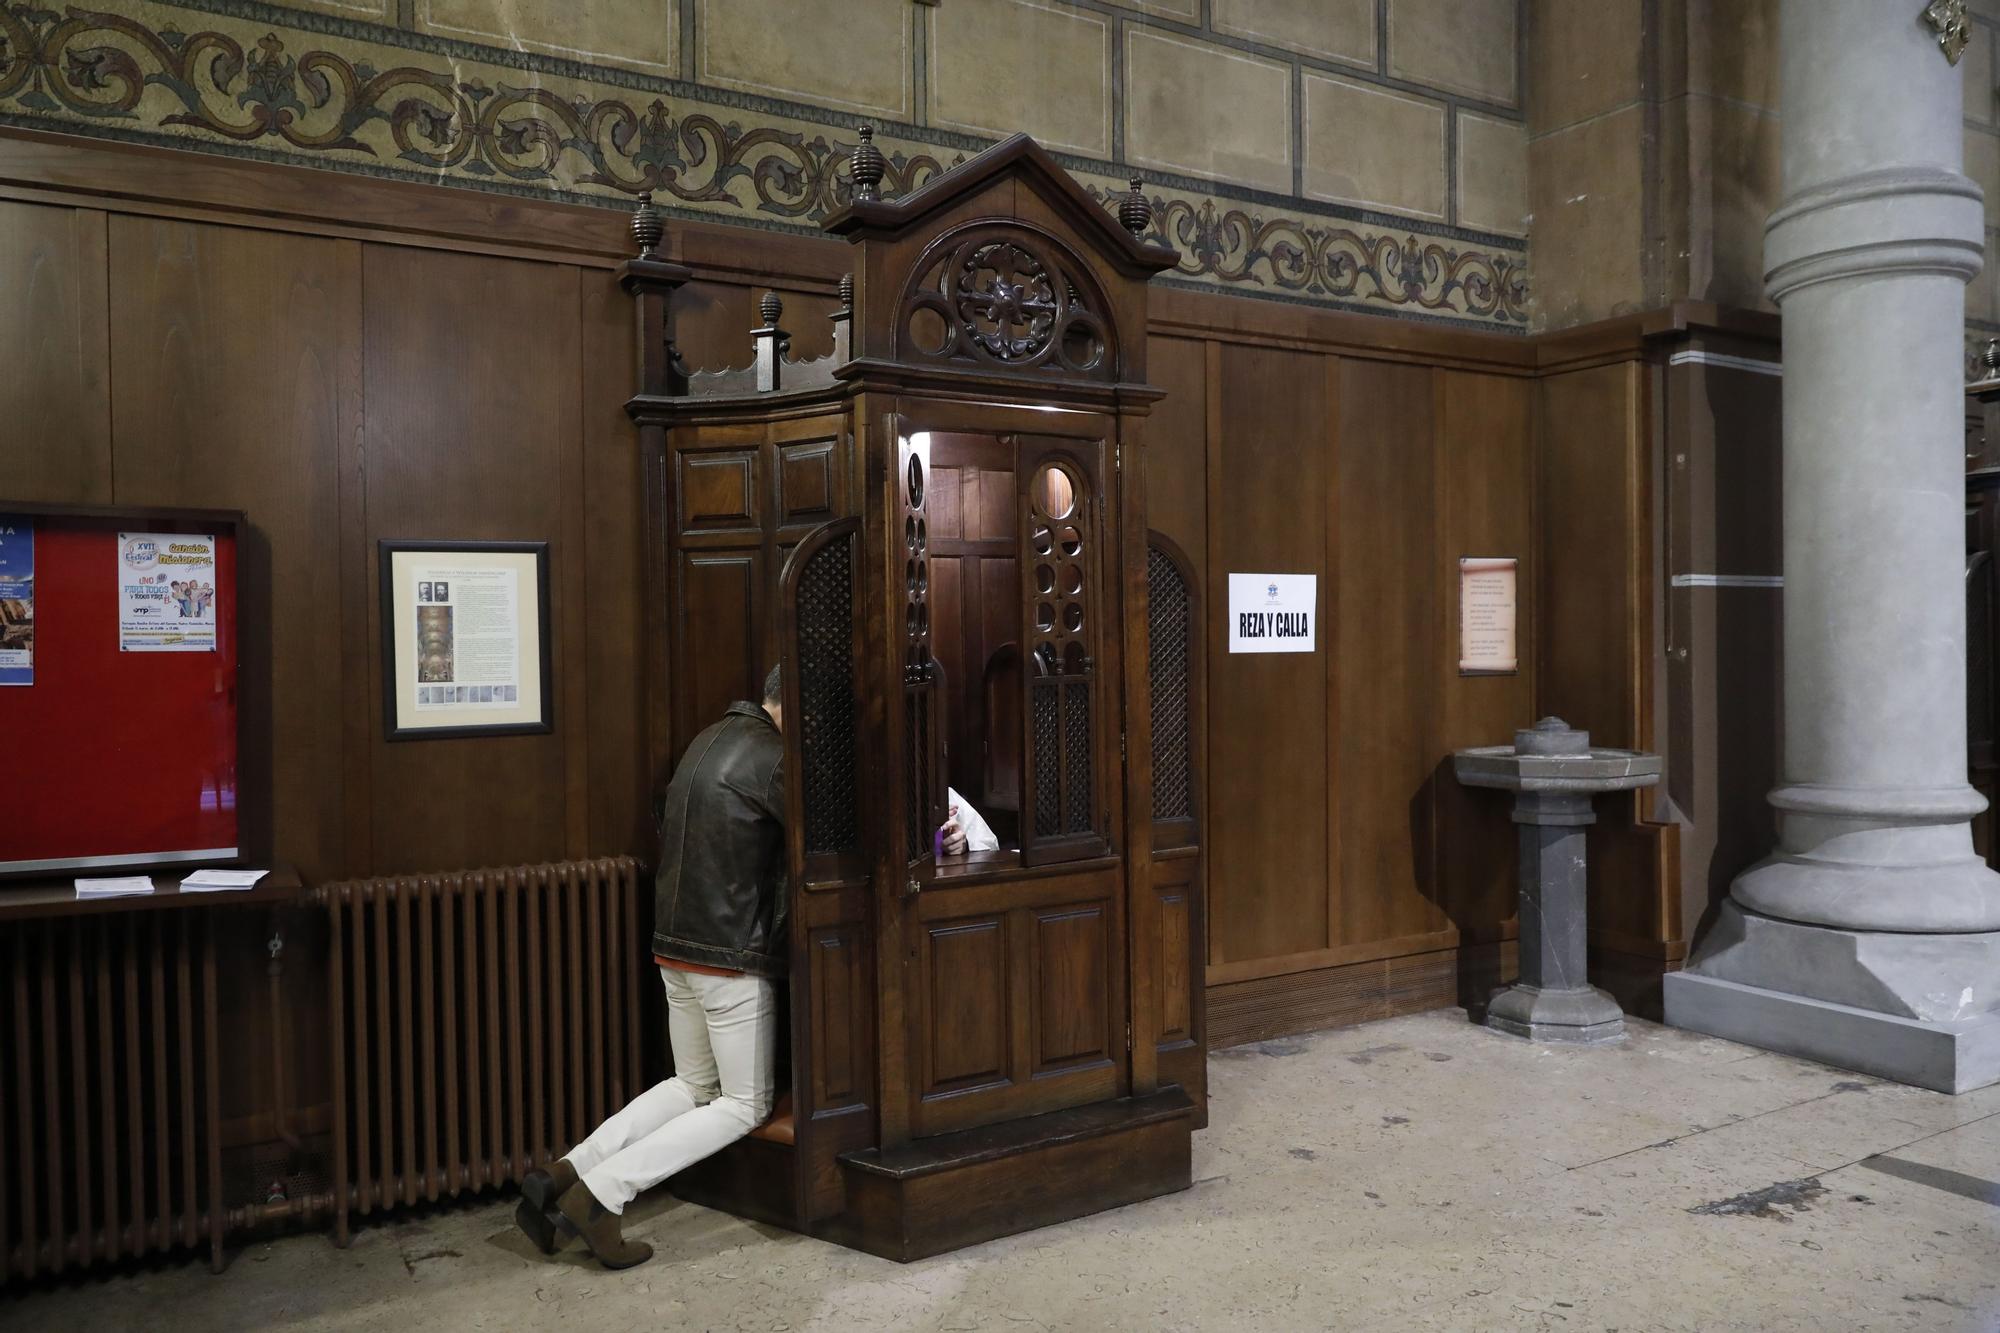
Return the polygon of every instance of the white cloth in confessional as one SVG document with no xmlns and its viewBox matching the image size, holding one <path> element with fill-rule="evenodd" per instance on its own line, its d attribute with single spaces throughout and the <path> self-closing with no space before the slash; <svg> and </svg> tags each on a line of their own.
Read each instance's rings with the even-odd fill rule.
<svg viewBox="0 0 2000 1333">
<path fill-rule="evenodd" d="M 948 819 L 951 808 L 956 807 L 958 821 L 967 838 L 967 850 L 971 852 L 997 850 L 999 846 L 997 837 L 978 811 L 954 789 L 947 787 L 947 807 Z"/>
</svg>

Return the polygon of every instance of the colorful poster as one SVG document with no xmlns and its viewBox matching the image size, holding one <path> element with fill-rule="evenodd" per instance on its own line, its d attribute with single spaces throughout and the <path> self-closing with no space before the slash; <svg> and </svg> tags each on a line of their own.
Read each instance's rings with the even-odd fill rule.
<svg viewBox="0 0 2000 1333">
<path fill-rule="evenodd" d="M 215 536 L 194 534 L 124 533 L 118 534 L 120 651 L 132 652 L 178 652 L 215 651 L 217 647 Z"/>
<path fill-rule="evenodd" d="M 34 680 L 34 522 L 28 516 L 0 514 L 0 686 L 30 686 Z"/>
</svg>

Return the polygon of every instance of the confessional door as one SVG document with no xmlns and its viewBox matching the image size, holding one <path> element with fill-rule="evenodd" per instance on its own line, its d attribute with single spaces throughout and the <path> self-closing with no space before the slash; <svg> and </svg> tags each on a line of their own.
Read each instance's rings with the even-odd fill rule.
<svg viewBox="0 0 2000 1333">
<path fill-rule="evenodd" d="M 902 895 L 911 1133 L 931 1135 L 1112 1098 L 1129 1090 L 1125 865 L 1112 839 L 1120 806 L 1120 598 L 1109 419 L 1078 413 L 1073 435 L 999 433 L 1014 459 L 1018 585 L 1013 597 L 1022 666 L 1016 735 L 988 739 L 1021 755 L 1020 846 L 965 857 L 940 859 L 932 834 L 945 812 L 938 737 L 944 726 L 931 636 L 935 629 L 928 537 L 936 513 L 925 484 L 932 436 L 897 420 L 899 516 L 895 529 L 906 556 L 901 572 L 908 873 Z"/>
</svg>

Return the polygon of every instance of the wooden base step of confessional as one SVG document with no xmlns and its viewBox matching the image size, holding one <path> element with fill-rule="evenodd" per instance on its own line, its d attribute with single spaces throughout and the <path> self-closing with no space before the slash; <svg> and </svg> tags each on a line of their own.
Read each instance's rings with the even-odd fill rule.
<svg viewBox="0 0 2000 1333">
<path fill-rule="evenodd" d="M 841 1157 L 848 1209 L 827 1238 L 904 1263 L 1184 1189 L 1191 1184 L 1192 1101 L 1179 1087 L 1171 1087 L 1145 1096 L 1118 1099 L 918 1140 L 888 1150 L 870 1149 Z"/>
<path fill-rule="evenodd" d="M 795 1120 L 789 1093 L 779 1101 L 770 1119 L 748 1136 L 671 1178 L 668 1188 L 678 1198 L 754 1220 L 794 1230 L 800 1229 L 795 1200 Z"/>
</svg>

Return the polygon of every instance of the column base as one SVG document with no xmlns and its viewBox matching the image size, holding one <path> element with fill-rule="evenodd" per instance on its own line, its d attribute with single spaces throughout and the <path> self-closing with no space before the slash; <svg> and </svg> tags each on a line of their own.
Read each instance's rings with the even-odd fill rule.
<svg viewBox="0 0 2000 1333">
<path fill-rule="evenodd" d="M 1873 932 L 1916 932 L 1942 934 L 1976 934 L 2000 930 L 2000 874 L 1970 852 L 1970 835 L 1965 833 L 1966 855 L 1954 860 L 1917 864 L 1867 864 L 1779 854 L 1739 875 L 1731 890 L 1734 900 L 1750 910 L 1779 919 Z"/>
<path fill-rule="evenodd" d="M 1486 1026 L 1534 1041 L 1573 1044 L 1600 1044 L 1621 1039 L 1625 1034 L 1624 1015 L 1616 1000 L 1603 990 L 1592 987 L 1549 990 L 1518 983 L 1493 993 L 1485 1018 Z"/>
<path fill-rule="evenodd" d="M 1668 1024 L 1953 1094 L 2000 1081 L 2000 932 L 1969 934 L 1901 933 L 1853 930 L 1776 920 L 1727 901 L 1688 969 L 1664 977 L 1665 1016 Z"/>
<path fill-rule="evenodd" d="M 1665 1014 L 1668 1025 L 1944 1093 L 1962 1094 L 2000 1081 L 2000 1013 L 1955 1023 L 1936 1023 L 1885 1014 L 1684 971 L 1663 977 Z"/>
</svg>

